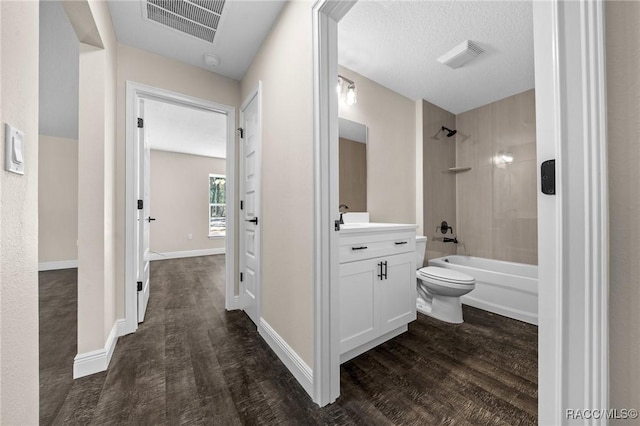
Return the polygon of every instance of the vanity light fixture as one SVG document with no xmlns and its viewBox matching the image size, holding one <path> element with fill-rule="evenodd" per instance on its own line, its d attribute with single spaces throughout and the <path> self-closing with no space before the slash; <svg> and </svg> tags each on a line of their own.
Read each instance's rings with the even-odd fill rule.
<svg viewBox="0 0 640 426">
<path fill-rule="evenodd" d="M 357 98 L 356 87 L 355 82 L 340 75 L 338 75 L 337 93 L 338 93 L 339 100 L 351 106 L 357 103 Z"/>
</svg>

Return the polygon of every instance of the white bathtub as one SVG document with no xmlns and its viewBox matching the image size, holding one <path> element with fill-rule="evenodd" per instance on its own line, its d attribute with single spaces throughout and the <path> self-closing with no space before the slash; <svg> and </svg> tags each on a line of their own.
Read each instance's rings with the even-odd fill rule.
<svg viewBox="0 0 640 426">
<path fill-rule="evenodd" d="M 429 260 L 429 266 L 436 266 L 458 270 L 476 278 L 476 286 L 474 290 L 461 298 L 462 303 L 478 308 L 536 325 L 538 324 L 538 266 L 458 255 L 451 255 L 445 257 Z"/>
</svg>

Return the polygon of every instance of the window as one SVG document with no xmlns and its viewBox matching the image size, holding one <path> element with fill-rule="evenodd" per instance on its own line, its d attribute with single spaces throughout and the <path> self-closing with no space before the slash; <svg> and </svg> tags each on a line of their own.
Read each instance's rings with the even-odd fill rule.
<svg viewBox="0 0 640 426">
<path fill-rule="evenodd" d="M 226 178 L 224 175 L 209 174 L 209 237 L 224 237 L 226 233 Z"/>
</svg>

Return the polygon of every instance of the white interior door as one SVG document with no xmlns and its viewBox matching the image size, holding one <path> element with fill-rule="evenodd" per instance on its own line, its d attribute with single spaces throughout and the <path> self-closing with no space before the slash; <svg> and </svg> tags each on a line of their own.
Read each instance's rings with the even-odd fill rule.
<svg viewBox="0 0 640 426">
<path fill-rule="evenodd" d="M 257 326 L 260 316 L 260 278 L 261 262 L 260 258 L 261 236 L 260 228 L 262 224 L 259 217 L 261 202 L 261 162 L 260 93 L 259 86 L 242 105 L 241 111 L 240 168 L 240 210 L 239 217 L 240 243 L 239 247 L 240 259 L 240 302 L 243 309 Z"/>
<path fill-rule="evenodd" d="M 142 322 L 144 319 L 149 298 L 150 284 L 150 222 L 156 219 L 150 217 L 150 152 L 149 143 L 144 124 L 144 100 L 140 98 L 138 109 L 138 128 L 137 134 L 138 162 L 140 169 L 138 174 L 137 191 L 138 208 L 137 211 L 137 269 L 137 311 L 138 322 Z"/>
</svg>

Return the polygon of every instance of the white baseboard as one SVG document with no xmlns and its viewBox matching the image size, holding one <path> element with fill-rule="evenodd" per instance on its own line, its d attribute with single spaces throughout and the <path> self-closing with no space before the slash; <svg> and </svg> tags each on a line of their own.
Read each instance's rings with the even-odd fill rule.
<svg viewBox="0 0 640 426">
<path fill-rule="evenodd" d="M 151 253 L 150 258 L 151 261 L 160 260 L 182 258 L 204 256 L 221 254 L 225 254 L 225 248 L 212 248 L 210 249 L 204 249 L 183 251 L 171 252 L 157 253 L 155 252 Z"/>
<path fill-rule="evenodd" d="M 78 260 L 65 260 L 67 261 L 62 261 L 40 262 L 38 265 L 38 271 L 58 270 L 63 269 L 78 268 Z"/>
<path fill-rule="evenodd" d="M 117 336 L 119 337 L 128 334 L 126 328 L 126 322 L 124 318 L 116 320 Z"/>
<path fill-rule="evenodd" d="M 313 398 L 313 371 L 273 328 L 262 318 L 259 320 L 258 332 L 301 385 L 308 394 Z"/>
<path fill-rule="evenodd" d="M 114 324 L 108 337 L 104 348 L 97 350 L 76 355 L 74 359 L 73 372 L 73 378 L 76 379 L 107 370 L 117 342 L 119 330 L 124 328 L 124 324 L 119 324 L 125 320 L 117 320 Z"/>
<path fill-rule="evenodd" d="M 240 309 L 240 300 L 239 296 L 235 295 L 231 300 L 227 299 L 226 300 L 226 304 L 225 308 L 227 311 L 236 310 Z"/>
</svg>

